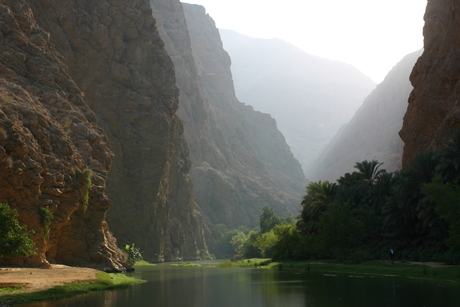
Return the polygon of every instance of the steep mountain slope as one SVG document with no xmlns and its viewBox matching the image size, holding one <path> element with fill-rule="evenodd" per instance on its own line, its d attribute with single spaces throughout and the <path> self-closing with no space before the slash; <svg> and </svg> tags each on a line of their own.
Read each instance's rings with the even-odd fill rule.
<svg viewBox="0 0 460 307">
<path fill-rule="evenodd" d="M 275 121 L 268 115 L 256 112 L 252 108 L 241 103 L 236 99 L 233 86 L 229 56 L 223 49 L 219 34 L 213 21 L 202 6 L 183 4 L 190 41 L 184 39 L 186 35 L 177 30 L 185 26 L 178 24 L 179 18 L 163 20 L 163 26 L 171 43 L 165 43 L 176 65 L 178 84 L 181 91 L 179 113 L 185 123 L 185 135 L 190 147 L 192 162 L 192 178 L 195 189 L 195 199 L 202 212 L 215 224 L 223 223 L 230 227 L 235 227 L 240 225 L 255 226 L 264 206 L 272 206 L 278 214 L 284 216 L 297 214 L 305 184 L 305 179 L 299 163 L 294 158 L 281 133 L 277 130 Z"/>
<path fill-rule="evenodd" d="M 251 38 L 229 30 L 220 30 L 225 50 L 229 52 L 232 62 L 231 68 L 234 79 L 237 97 L 242 101 L 253 106 L 257 110 L 271 114 L 276 119 L 279 129 L 285 136 L 286 140 L 295 156 L 301 163 L 306 175 L 322 148 L 327 144 L 342 125 L 349 121 L 364 99 L 371 91 L 375 87 L 375 83 L 352 66 L 338 62 L 324 59 L 307 54 L 296 47 L 278 39 L 259 39 Z"/>
<path fill-rule="evenodd" d="M 108 145 L 107 137 L 97 124 L 96 116 L 89 108 L 80 90 L 70 76 L 61 56 L 50 41 L 50 34 L 40 27 L 26 1 L 18 0 L 0 0 L 0 172 L 0 203 L 7 203 L 19 212 L 19 222 L 33 232 L 33 237 L 37 250 L 37 255 L 23 258 L 1 258 L 0 263 L 18 265 L 46 265 L 50 263 L 60 263 L 82 266 L 90 266 L 108 270 L 123 270 L 126 264 L 113 236 L 109 231 L 105 218 L 110 202 L 106 195 L 105 184 L 113 155 Z M 84 179 L 90 179 L 92 187 L 90 191 L 84 189 Z M 54 214 L 51 220 L 45 219 L 46 213 Z M 88 167 L 93 170 L 92 176 L 87 172 Z M 87 196 L 91 201 L 85 203 Z"/>
<path fill-rule="evenodd" d="M 107 184 L 107 193 L 114 203 L 107 217 L 109 224 L 121 245 L 135 243 L 143 252 L 145 257 L 152 261 L 174 260 L 179 256 L 188 259 L 197 259 L 200 250 L 206 249 L 203 235 L 201 218 L 194 205 L 189 174 L 190 164 L 187 147 L 184 141 L 182 121 L 176 115 L 178 96 L 173 64 L 156 29 L 149 1 L 145 0 L 82 0 L 46 0 L 30 2 L 39 24 L 51 33 L 51 40 L 62 55 L 62 60 L 68 67 L 71 76 L 85 95 L 85 100 L 98 117 L 99 122 L 106 132 L 115 155 Z"/>
<path fill-rule="evenodd" d="M 401 162 L 403 143 L 398 134 L 402 124 L 402 120 L 407 108 L 407 101 L 412 88 L 409 80 L 409 76 L 417 59 L 423 51 L 418 51 L 404 57 L 389 73 L 381 84 L 367 97 L 362 105 L 348 124 L 344 125 L 324 151 L 309 176 L 313 181 L 324 180 L 334 181 L 347 172 L 353 172 L 355 163 L 367 160 L 376 160 L 384 163 L 383 167 L 388 171 L 394 171 L 401 168 Z"/>
<path fill-rule="evenodd" d="M 404 123 L 400 135 L 404 142 L 403 167 L 408 165 L 409 161 L 417 152 L 440 147 L 449 136 L 453 129 L 460 127 L 460 104 L 459 100 L 460 86 L 460 55 L 458 51 L 460 47 L 460 34 L 458 30 L 460 25 L 460 18 L 458 14 L 460 9 L 458 1 L 452 0 L 443 0 L 439 1 L 429 0 L 425 14 L 424 39 L 424 52 L 417 62 L 410 77 L 414 89 L 410 96 L 407 112 L 404 117 Z"/>
</svg>

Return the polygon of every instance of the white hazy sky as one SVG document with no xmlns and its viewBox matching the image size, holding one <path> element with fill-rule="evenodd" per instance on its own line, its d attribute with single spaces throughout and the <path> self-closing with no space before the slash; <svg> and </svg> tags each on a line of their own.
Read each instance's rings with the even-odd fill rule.
<svg viewBox="0 0 460 307">
<path fill-rule="evenodd" d="M 407 54 L 423 47 L 423 17 L 428 0 L 261 0 L 181 0 L 187 3 L 201 4 L 215 21 L 218 28 L 234 30 L 242 34 L 259 38 L 270 38 L 277 37 L 297 46 L 308 53 L 330 59 L 352 64 L 376 82 L 380 83 L 392 67 Z"/>
</svg>

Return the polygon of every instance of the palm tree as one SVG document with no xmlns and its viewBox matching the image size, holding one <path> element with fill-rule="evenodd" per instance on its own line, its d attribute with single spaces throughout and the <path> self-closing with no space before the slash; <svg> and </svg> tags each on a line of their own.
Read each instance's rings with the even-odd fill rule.
<svg viewBox="0 0 460 307">
<path fill-rule="evenodd" d="M 386 173 L 386 170 L 382 169 L 378 169 L 384 164 L 374 160 L 370 161 L 364 160 L 366 161 L 356 163 L 355 168 L 358 169 L 362 177 L 361 181 L 361 185 L 363 188 L 366 187 L 372 190 L 372 187 L 375 186 L 375 185 L 378 180 L 380 175 Z"/>
<path fill-rule="evenodd" d="M 321 181 L 310 183 L 306 188 L 306 194 L 303 198 L 302 204 L 303 208 L 301 215 L 302 223 L 298 226 L 301 228 L 307 233 L 313 233 L 317 231 L 317 222 L 319 221 L 319 217 L 323 212 L 327 210 L 327 206 L 332 203 L 337 193 L 337 184 L 327 181 L 323 182 Z"/>
<path fill-rule="evenodd" d="M 385 217 L 384 224 L 385 229 L 392 231 L 396 238 L 402 244 L 406 244 L 411 243 L 418 246 L 432 242 L 440 242 L 446 234 L 446 228 L 444 224 L 438 217 L 435 211 L 435 204 L 427 200 L 421 189 L 423 184 L 430 183 L 436 174 L 436 169 L 439 162 L 439 157 L 433 151 L 425 151 L 417 154 L 411 162 L 408 168 L 400 172 L 400 180 L 398 196 L 389 201 L 384 210 Z"/>
</svg>

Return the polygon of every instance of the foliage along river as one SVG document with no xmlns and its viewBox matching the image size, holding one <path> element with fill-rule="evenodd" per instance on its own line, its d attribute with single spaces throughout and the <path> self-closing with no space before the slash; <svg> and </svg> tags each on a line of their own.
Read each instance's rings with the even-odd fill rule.
<svg viewBox="0 0 460 307">
<path fill-rule="evenodd" d="M 164 265 L 139 267 L 129 275 L 149 281 L 146 283 L 132 286 L 126 289 L 96 292 L 64 300 L 24 305 L 30 307 L 95 306 L 99 307 L 126 306 L 142 307 L 146 306 L 167 307 L 253 307 L 343 306 L 460 306 L 460 287 L 456 284 L 442 283 L 426 280 L 406 278 L 375 276 L 359 276 L 348 274 L 333 274 L 316 272 L 237 268 L 225 269 L 210 267 L 176 267 Z"/>
</svg>

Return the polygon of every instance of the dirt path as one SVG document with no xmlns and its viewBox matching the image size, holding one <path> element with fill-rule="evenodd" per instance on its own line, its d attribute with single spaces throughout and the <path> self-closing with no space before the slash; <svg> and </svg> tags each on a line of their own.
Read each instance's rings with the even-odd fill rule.
<svg viewBox="0 0 460 307">
<path fill-rule="evenodd" d="M 75 282 L 96 279 L 96 274 L 101 271 L 89 268 L 73 267 L 62 265 L 52 265 L 50 269 L 30 268 L 0 268 L 0 287 L 15 287 L 23 285 L 27 287 L 20 293 L 26 293 L 49 289 L 57 285 L 61 285 L 68 282 Z"/>
</svg>

